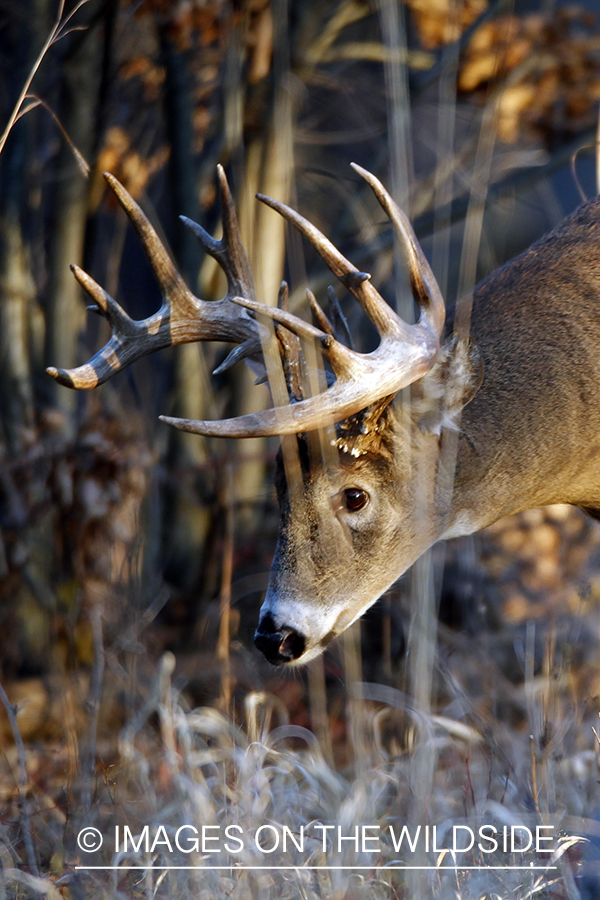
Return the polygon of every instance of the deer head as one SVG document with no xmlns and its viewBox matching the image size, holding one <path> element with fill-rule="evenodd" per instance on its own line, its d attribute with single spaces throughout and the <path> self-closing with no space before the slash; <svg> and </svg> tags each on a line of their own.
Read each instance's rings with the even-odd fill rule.
<svg viewBox="0 0 600 900">
<path fill-rule="evenodd" d="M 285 284 L 277 308 L 257 302 L 250 268 L 238 232 L 234 208 L 223 170 L 219 168 L 224 237 L 217 242 L 197 224 L 184 220 L 227 275 L 227 292 L 220 301 L 206 302 L 192 295 L 141 209 L 112 175 L 105 176 L 138 233 L 164 296 L 160 311 L 144 321 L 134 321 L 88 274 L 73 266 L 74 274 L 111 326 L 111 340 L 87 364 L 72 370 L 49 368 L 47 372 L 68 388 L 92 388 L 145 354 L 162 347 L 191 341 L 218 340 L 237 344 L 218 370 L 222 371 L 243 359 L 267 373 L 277 405 L 260 413 L 215 422 L 160 417 L 169 424 L 189 432 L 218 437 L 283 436 L 276 477 L 281 519 L 276 552 L 255 638 L 256 644 L 273 664 L 302 663 L 319 654 L 326 645 L 361 615 L 428 546 L 453 527 L 446 509 L 437 502 L 434 489 L 441 425 L 449 424 L 478 387 L 477 354 L 467 340 L 452 337 L 441 345 L 446 310 L 437 282 L 406 218 L 375 176 L 355 165 L 354 169 L 370 184 L 392 223 L 403 252 L 412 292 L 421 314 L 412 326 L 401 319 L 378 293 L 367 274 L 358 270 L 310 222 L 283 204 L 259 194 L 259 198 L 283 216 L 309 240 L 341 283 L 356 298 L 379 332 L 380 344 L 370 353 L 358 353 L 342 335 L 346 330 L 333 289 L 329 289 L 331 321 L 311 294 L 310 299 L 316 326 L 288 312 Z M 321 353 L 325 368 L 316 376 L 301 348 L 312 345 Z M 394 403 L 397 394 L 413 384 L 410 402 Z"/>
</svg>

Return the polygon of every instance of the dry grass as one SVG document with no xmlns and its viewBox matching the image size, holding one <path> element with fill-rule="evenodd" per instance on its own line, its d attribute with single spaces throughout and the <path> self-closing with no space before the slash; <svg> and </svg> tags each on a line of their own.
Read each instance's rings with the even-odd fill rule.
<svg viewBox="0 0 600 900">
<path fill-rule="evenodd" d="M 436 667 L 435 714 L 418 708 L 403 693 L 385 684 L 349 684 L 343 714 L 351 757 L 343 766 L 327 762 L 327 753 L 311 730 L 289 723 L 275 692 L 248 692 L 237 718 L 208 707 L 193 709 L 174 681 L 175 657 L 165 653 L 145 699 L 123 725 L 111 765 L 97 766 L 92 790 L 86 785 L 74 747 L 59 741 L 27 746 L 27 806 L 19 805 L 19 757 L 14 745 L 3 752 L 2 887 L 3 897 L 68 896 L 75 898 L 391 898 L 402 897 L 515 898 L 585 896 L 585 883 L 596 884 L 594 843 L 573 842 L 573 836 L 595 837 L 600 831 L 595 818 L 599 804 L 597 718 L 592 706 L 577 700 L 576 683 L 582 669 L 566 659 L 568 643 L 549 642 L 541 674 L 534 674 L 534 634 L 525 634 L 525 680 L 511 686 L 485 640 L 444 631 Z M 555 853 L 468 853 L 411 852 L 406 844 L 396 853 L 389 827 L 397 835 L 405 824 L 414 836 L 416 826 L 437 826 L 437 847 L 451 847 L 453 827 L 553 826 Z M 104 837 L 103 849 L 90 853 L 78 851 L 75 837 L 82 827 L 97 827 Z M 23 812 L 26 808 L 41 876 L 27 873 Z M 351 840 L 336 848 L 337 836 L 352 837 L 361 826 L 380 839 L 356 851 Z M 206 826 L 206 847 L 190 852 L 189 839 Z M 141 845 L 123 852 L 124 827 Z M 490 866 L 549 866 L 553 869 L 494 869 Z M 76 868 L 90 865 L 121 867 L 104 871 Z M 409 865 L 428 865 L 428 870 L 402 870 Z M 331 827 L 323 850 L 323 825 Z M 453 869 L 454 864 L 485 868 Z M 165 866 L 190 866 L 194 869 L 169 869 Z"/>
</svg>

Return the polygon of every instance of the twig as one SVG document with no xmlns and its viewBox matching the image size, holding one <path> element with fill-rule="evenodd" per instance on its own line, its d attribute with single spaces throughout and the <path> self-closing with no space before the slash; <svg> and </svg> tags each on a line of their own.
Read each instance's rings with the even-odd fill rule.
<svg viewBox="0 0 600 900">
<path fill-rule="evenodd" d="M 20 819 L 29 867 L 35 877 L 38 873 L 37 866 L 29 821 L 29 813 L 27 807 L 27 786 L 28 782 L 25 749 L 17 720 L 17 707 L 12 705 L 1 683 L 0 684 L 0 701 L 4 707 L 10 724 L 18 756 L 18 782 Z"/>
<path fill-rule="evenodd" d="M 44 108 L 52 118 L 74 154 L 77 164 L 84 177 L 88 177 L 91 171 L 91 167 L 81 152 L 70 137 L 67 131 L 56 114 L 45 101 L 33 93 L 27 95 L 25 99 L 31 100 L 30 105 L 21 110 L 18 116 L 19 119 L 31 110 L 40 106 Z"/>
<path fill-rule="evenodd" d="M 0 140 L 0 152 L 1 154 L 7 139 L 21 112 L 23 104 L 26 98 L 34 78 L 37 73 L 42 62 L 48 51 L 53 44 L 66 34 L 66 27 L 76 13 L 86 4 L 89 0 L 80 0 L 63 22 L 65 0 L 60 0 L 58 13 L 56 21 L 27 78 Z"/>
</svg>

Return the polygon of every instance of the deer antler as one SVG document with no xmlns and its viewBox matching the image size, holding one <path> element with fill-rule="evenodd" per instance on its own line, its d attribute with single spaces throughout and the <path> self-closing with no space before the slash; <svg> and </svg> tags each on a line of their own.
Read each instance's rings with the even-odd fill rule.
<svg viewBox="0 0 600 900">
<path fill-rule="evenodd" d="M 116 195 L 138 234 L 162 292 L 163 302 L 157 313 L 144 320 L 132 320 L 118 303 L 92 278 L 76 265 L 71 267 L 76 278 L 96 304 L 92 309 L 105 317 L 111 326 L 111 339 L 89 362 L 77 368 L 68 370 L 51 367 L 46 371 L 64 386 L 79 389 L 93 388 L 136 360 L 156 350 L 178 344 L 207 340 L 229 341 L 239 344 L 219 368 L 221 372 L 241 359 L 261 355 L 260 336 L 256 320 L 231 301 L 235 297 L 255 298 L 255 291 L 251 269 L 239 235 L 233 202 L 223 168 L 218 166 L 220 195 L 223 212 L 223 238 L 218 242 L 198 225 L 183 217 L 183 221 L 195 234 L 204 248 L 219 264 L 226 274 L 228 286 L 225 297 L 219 301 L 204 301 L 194 296 L 182 279 L 160 239 L 142 211 L 118 180 L 106 172 L 104 176 Z"/>
<path fill-rule="evenodd" d="M 370 282 L 370 276 L 351 264 L 317 228 L 285 204 L 259 194 L 259 199 L 280 213 L 312 243 L 331 270 L 357 299 L 380 333 L 380 345 L 368 354 L 359 353 L 335 339 L 331 325 L 313 297 L 311 301 L 320 329 L 281 309 L 257 303 L 251 270 L 239 236 L 233 203 L 222 167 L 218 168 L 223 217 L 223 238 L 218 242 L 197 224 L 182 218 L 226 274 L 228 286 L 223 300 L 208 302 L 198 299 L 186 286 L 157 235 L 138 205 L 112 175 L 104 174 L 137 232 L 164 296 L 160 311 L 143 321 L 132 320 L 112 297 L 80 268 L 73 266 L 74 275 L 95 302 L 94 310 L 107 318 L 111 327 L 111 339 L 87 364 L 71 370 L 50 368 L 46 371 L 66 387 L 91 389 L 137 359 L 159 348 L 182 343 L 206 340 L 230 341 L 238 344 L 217 371 L 222 371 L 242 359 L 257 359 L 261 354 L 261 328 L 249 311 L 270 318 L 297 337 L 280 332 L 280 346 L 292 372 L 287 382 L 293 399 L 299 398 L 297 363 L 289 360 L 298 353 L 297 338 L 316 339 L 322 348 L 336 379 L 332 386 L 315 396 L 255 414 L 214 422 L 161 417 L 166 422 L 185 431 L 220 437 L 244 437 L 299 433 L 342 420 L 395 393 L 423 376 L 435 364 L 445 317 L 444 300 L 409 222 L 376 177 L 355 164 L 354 169 L 367 180 L 392 222 L 405 252 L 412 290 L 421 311 L 418 323 L 409 326 L 394 312 Z"/>
<path fill-rule="evenodd" d="M 234 297 L 233 302 L 276 321 L 300 337 L 315 339 L 319 342 L 336 378 L 334 384 L 322 393 L 286 407 L 278 407 L 253 414 L 216 422 L 160 417 L 165 422 L 183 430 L 206 435 L 237 438 L 264 435 L 299 433 L 341 420 L 398 391 L 422 377 L 435 363 L 445 319 L 445 304 L 434 275 L 419 245 L 411 225 L 377 178 L 354 163 L 353 168 L 370 184 L 383 208 L 390 218 L 405 252 L 413 294 L 422 311 L 416 325 L 408 325 L 394 312 L 370 282 L 370 276 L 356 269 L 315 226 L 284 204 L 259 194 L 258 198 L 277 211 L 293 225 L 312 243 L 331 270 L 356 298 L 378 329 L 381 339 L 379 346 L 368 354 L 358 353 L 337 341 L 331 334 L 304 321 L 282 309 L 266 306 L 248 298 Z"/>
</svg>

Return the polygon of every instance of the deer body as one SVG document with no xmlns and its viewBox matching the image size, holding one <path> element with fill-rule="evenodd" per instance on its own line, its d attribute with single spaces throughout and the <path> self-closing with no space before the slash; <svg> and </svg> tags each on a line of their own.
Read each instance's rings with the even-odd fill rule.
<svg viewBox="0 0 600 900">
<path fill-rule="evenodd" d="M 238 343 L 220 370 L 246 357 L 254 365 L 272 358 L 276 342 L 291 403 L 258 414 L 216 423 L 166 419 L 172 425 L 201 434 L 236 437 L 284 434 L 276 478 L 281 517 L 277 548 L 255 638 L 256 644 L 273 664 L 299 664 L 315 656 L 360 615 L 436 540 L 470 534 L 508 514 L 548 503 L 570 503 L 600 518 L 600 200 L 589 202 L 521 256 L 488 277 L 473 292 L 469 329 L 446 322 L 443 298 L 407 220 L 375 177 L 355 166 L 371 186 L 393 224 L 406 256 L 412 290 L 422 313 L 416 325 L 407 325 L 392 311 L 368 280 L 312 225 L 284 205 L 263 197 L 310 240 L 333 272 L 360 303 L 381 333 L 380 346 L 369 354 L 356 353 L 334 337 L 334 329 L 314 298 L 310 298 L 318 328 L 286 312 L 284 290 L 280 310 L 256 303 L 251 272 L 238 235 L 233 207 L 222 169 L 219 174 L 224 211 L 224 239 L 217 241 L 189 222 L 207 252 L 214 256 L 227 274 L 228 290 L 223 300 L 206 303 L 188 290 L 140 209 L 113 177 L 107 177 L 140 237 L 164 294 L 163 307 L 151 318 L 137 323 L 88 275 L 75 267 L 74 273 L 111 325 L 112 339 L 85 365 L 73 370 L 47 370 L 63 384 L 77 388 L 91 388 L 139 357 L 163 346 L 195 340 L 224 340 Z M 319 344 L 333 376 L 331 387 L 313 396 L 308 389 L 300 354 L 300 338 Z M 266 331 L 259 314 L 275 321 L 275 330 Z"/>
<path fill-rule="evenodd" d="M 600 273 L 600 200 L 585 204 L 529 250 L 487 278 L 475 291 L 470 331 L 482 357 L 484 375 L 481 387 L 463 411 L 453 497 L 454 517 L 471 516 L 477 529 L 505 515 L 545 504 L 560 502 L 600 510 Z"/>
</svg>

